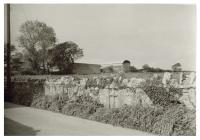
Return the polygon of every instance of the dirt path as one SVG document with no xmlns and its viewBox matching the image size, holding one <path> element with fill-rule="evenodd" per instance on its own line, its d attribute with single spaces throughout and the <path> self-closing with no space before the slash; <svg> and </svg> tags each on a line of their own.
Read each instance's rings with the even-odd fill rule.
<svg viewBox="0 0 200 140">
<path fill-rule="evenodd" d="M 151 134 L 135 130 L 122 128 L 120 127 L 115 127 L 111 125 L 96 122 L 75 117 L 68 116 L 61 114 L 43 110 L 36 109 L 28 107 L 21 106 L 10 103 L 5 103 L 5 115 L 4 113 L 5 120 L 5 124 L 4 128 L 5 132 L 4 131 L 5 135 L 75 135 L 79 136 L 96 135 L 123 135 L 144 136 L 151 135 Z"/>
</svg>

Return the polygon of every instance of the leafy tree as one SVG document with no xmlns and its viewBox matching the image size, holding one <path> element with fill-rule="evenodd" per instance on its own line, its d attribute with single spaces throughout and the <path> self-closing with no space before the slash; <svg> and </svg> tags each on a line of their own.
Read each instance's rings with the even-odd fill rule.
<svg viewBox="0 0 200 140">
<path fill-rule="evenodd" d="M 130 66 L 130 71 L 133 72 L 137 72 L 138 71 L 136 67 L 132 66 Z"/>
<path fill-rule="evenodd" d="M 44 74 L 46 72 L 47 54 L 48 47 L 52 46 L 54 45 L 56 40 L 55 33 L 52 27 L 47 26 L 45 23 L 37 21 L 38 20 L 34 20 L 32 21 L 27 21 L 21 25 L 20 29 L 20 33 L 21 33 L 18 39 L 19 45 L 19 47 L 21 47 L 25 49 L 28 57 L 27 59 L 31 64 L 31 68 L 38 73 L 40 73 L 41 67 L 42 64 Z"/>
<path fill-rule="evenodd" d="M 156 72 L 163 72 L 166 71 L 160 68 L 153 68 L 153 71 Z"/>
<path fill-rule="evenodd" d="M 71 71 L 72 69 L 71 63 L 72 64 L 74 63 L 74 61 L 83 56 L 83 50 L 79 48 L 79 46 L 75 43 L 71 41 L 67 41 L 56 45 L 56 47 L 49 49 L 48 53 L 49 59 L 49 65 L 52 66 L 57 66 L 59 69 L 63 74 L 72 72 Z"/>
<path fill-rule="evenodd" d="M 181 71 L 182 70 L 181 65 L 180 63 L 175 63 L 177 64 L 172 65 L 172 70 L 175 71 Z"/>
<path fill-rule="evenodd" d="M 11 56 L 10 60 L 11 74 L 20 73 L 21 73 L 21 68 L 23 64 L 23 54 L 21 52 L 17 51 L 16 47 L 13 45 L 11 45 L 10 48 Z M 4 45 L 4 68 L 6 74 L 7 60 L 7 45 Z"/>
<path fill-rule="evenodd" d="M 11 69 L 13 73 L 21 73 L 22 71 L 22 67 L 24 62 L 23 59 L 23 54 L 20 52 L 16 52 L 16 53 L 12 55 L 11 60 Z"/>
<path fill-rule="evenodd" d="M 147 64 L 145 64 L 141 67 L 146 70 L 150 69 L 150 66 Z"/>
<path fill-rule="evenodd" d="M 146 65 L 143 65 L 143 69 L 144 69 L 148 72 L 162 72 L 166 71 L 166 70 L 159 68 L 150 67 L 148 64 L 144 64 Z"/>
</svg>

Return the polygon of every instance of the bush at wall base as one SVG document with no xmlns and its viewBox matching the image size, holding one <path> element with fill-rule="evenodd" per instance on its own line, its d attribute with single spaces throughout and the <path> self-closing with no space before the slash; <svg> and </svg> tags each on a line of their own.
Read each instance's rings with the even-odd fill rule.
<svg viewBox="0 0 200 140">
<path fill-rule="evenodd" d="M 142 107 L 141 105 L 133 106 L 124 105 L 123 107 L 116 109 L 107 109 L 103 107 L 103 105 L 94 100 L 89 96 L 80 96 L 73 100 L 69 100 L 68 96 L 64 95 L 59 95 L 55 96 L 41 96 L 36 99 L 32 102 L 31 106 L 34 107 L 51 111 L 58 112 L 68 115 L 75 116 L 96 121 L 100 122 L 128 128 L 135 129 L 160 135 L 196 135 L 195 123 L 195 111 L 188 110 L 184 105 L 180 104 L 172 104 L 166 107 L 163 107 L 158 105 L 151 107 Z"/>
</svg>

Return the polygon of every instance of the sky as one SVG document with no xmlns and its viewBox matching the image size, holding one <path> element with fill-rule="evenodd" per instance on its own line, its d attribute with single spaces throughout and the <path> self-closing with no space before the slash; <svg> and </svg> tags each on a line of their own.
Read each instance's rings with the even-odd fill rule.
<svg viewBox="0 0 200 140">
<path fill-rule="evenodd" d="M 11 43 L 18 47 L 17 38 L 19 35 L 19 26 L 28 20 L 37 20 L 43 22 L 52 27 L 55 31 L 57 39 L 57 44 L 66 41 L 72 41 L 78 44 L 83 50 L 85 56 L 75 62 L 98 64 L 104 64 L 121 63 L 125 60 L 131 61 L 131 65 L 141 68 L 144 64 L 148 64 L 153 67 L 157 67 L 165 69 L 170 69 L 173 64 L 180 62 L 184 70 L 195 70 L 196 38 L 196 12 L 195 5 L 153 5 L 135 4 L 121 5 L 123 4 L 91 5 L 82 4 L 76 5 L 64 4 L 60 5 L 52 4 L 29 4 L 24 5 L 20 4 L 11 4 Z"/>
</svg>

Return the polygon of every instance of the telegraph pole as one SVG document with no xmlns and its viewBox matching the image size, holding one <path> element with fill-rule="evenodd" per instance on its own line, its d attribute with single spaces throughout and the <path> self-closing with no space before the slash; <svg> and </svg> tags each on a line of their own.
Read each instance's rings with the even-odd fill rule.
<svg viewBox="0 0 200 140">
<path fill-rule="evenodd" d="M 10 28 L 10 4 L 7 4 L 7 94 L 6 96 L 8 97 L 8 101 L 11 93 L 11 75 L 10 60 L 11 56 L 10 49 L 11 43 Z"/>
</svg>

